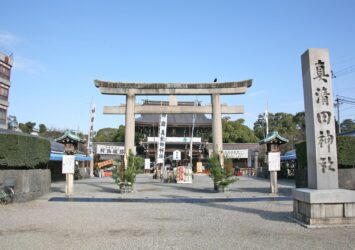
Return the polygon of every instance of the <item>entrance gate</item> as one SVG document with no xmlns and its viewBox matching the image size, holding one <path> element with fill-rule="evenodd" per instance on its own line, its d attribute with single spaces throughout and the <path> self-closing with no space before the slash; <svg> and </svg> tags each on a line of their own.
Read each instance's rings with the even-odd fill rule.
<svg viewBox="0 0 355 250">
<path fill-rule="evenodd" d="M 244 94 L 248 88 L 252 85 L 252 80 L 247 80 L 235 82 L 213 83 L 132 83 L 114 82 L 95 80 L 95 86 L 100 89 L 101 94 L 114 95 L 126 95 L 126 104 L 119 106 L 105 106 L 103 110 L 104 114 L 125 114 L 125 163 L 130 150 L 134 153 L 135 123 L 135 114 L 208 114 L 212 114 L 213 151 L 220 155 L 221 166 L 223 166 L 223 153 L 222 126 L 221 114 L 240 114 L 244 113 L 244 106 L 229 106 L 221 105 L 220 100 L 220 95 L 229 95 Z M 173 105 L 167 106 L 163 106 L 135 105 L 135 99 L 136 95 L 210 95 L 212 105 L 206 106 L 177 106 Z"/>
</svg>

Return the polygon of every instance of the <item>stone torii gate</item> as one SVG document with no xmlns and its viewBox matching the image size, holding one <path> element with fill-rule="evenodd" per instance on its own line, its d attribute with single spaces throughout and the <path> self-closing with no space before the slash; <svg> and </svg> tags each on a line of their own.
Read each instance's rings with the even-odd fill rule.
<svg viewBox="0 0 355 250">
<path fill-rule="evenodd" d="M 134 153 L 135 123 L 135 114 L 160 114 L 164 113 L 169 114 L 212 114 L 212 118 L 213 148 L 214 152 L 221 155 L 221 163 L 223 163 L 223 154 L 222 125 L 221 114 L 240 114 L 244 113 L 244 106 L 229 106 L 221 105 L 220 100 L 220 95 L 225 95 L 244 94 L 248 88 L 252 85 L 252 80 L 247 80 L 235 82 L 213 83 L 134 83 L 114 82 L 95 80 L 94 82 L 96 87 L 99 88 L 102 94 L 113 95 L 126 95 L 126 105 L 116 106 L 104 106 L 103 114 L 125 114 L 125 157 L 126 159 L 130 149 Z M 168 106 L 136 105 L 135 100 L 136 95 L 210 95 L 212 105 L 206 106 L 178 106 L 172 105 Z"/>
</svg>

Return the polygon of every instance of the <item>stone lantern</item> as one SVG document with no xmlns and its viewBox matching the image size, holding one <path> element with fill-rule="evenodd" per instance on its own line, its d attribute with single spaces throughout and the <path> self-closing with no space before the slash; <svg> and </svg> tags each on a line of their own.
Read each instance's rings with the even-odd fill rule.
<svg viewBox="0 0 355 250">
<path fill-rule="evenodd" d="M 84 143 L 82 139 L 76 135 L 71 133 L 70 131 L 66 131 L 64 135 L 56 139 L 57 142 L 64 144 L 64 152 L 62 164 L 62 173 L 67 175 L 66 176 L 66 194 L 70 196 L 73 192 L 73 186 L 75 167 L 75 153 L 78 152 L 79 144 L 80 143 Z"/>
<path fill-rule="evenodd" d="M 289 140 L 281 136 L 277 131 L 273 131 L 273 132 L 268 133 L 264 139 L 259 142 L 259 144 L 266 144 L 267 146 L 268 166 L 270 174 L 270 179 L 271 193 L 273 194 L 277 194 L 278 192 L 277 179 L 277 173 L 280 169 L 280 145 L 287 143 Z"/>
</svg>

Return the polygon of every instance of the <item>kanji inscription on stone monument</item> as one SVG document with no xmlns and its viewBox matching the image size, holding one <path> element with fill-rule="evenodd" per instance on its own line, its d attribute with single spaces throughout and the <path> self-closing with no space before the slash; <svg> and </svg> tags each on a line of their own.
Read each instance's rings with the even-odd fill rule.
<svg viewBox="0 0 355 250">
<path fill-rule="evenodd" d="M 331 71 L 328 50 L 324 49 L 310 49 L 302 55 L 302 66 L 304 91 L 306 123 L 307 147 L 308 187 L 316 189 L 338 189 L 337 155 L 336 149 L 335 130 L 335 124 L 333 114 L 332 84 L 330 74 Z"/>
</svg>

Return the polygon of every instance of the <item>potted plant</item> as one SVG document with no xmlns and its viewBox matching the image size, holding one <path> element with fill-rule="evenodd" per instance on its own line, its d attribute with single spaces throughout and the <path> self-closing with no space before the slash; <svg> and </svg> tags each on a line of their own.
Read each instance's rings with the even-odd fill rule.
<svg viewBox="0 0 355 250">
<path fill-rule="evenodd" d="M 210 176 L 213 180 L 214 185 L 214 189 L 215 191 L 224 192 L 228 190 L 228 186 L 236 181 L 236 179 L 234 176 L 232 171 L 227 171 L 227 169 L 226 168 L 222 168 L 220 162 L 219 157 L 218 155 L 214 155 L 208 160 L 210 172 Z"/>
<path fill-rule="evenodd" d="M 124 164 L 120 163 L 117 164 L 113 169 L 112 173 L 112 177 L 120 188 L 120 192 L 123 193 L 132 192 L 134 183 L 135 183 L 137 171 L 141 160 L 140 161 L 139 157 L 135 157 L 130 150 L 127 163 L 127 167 L 126 170 Z"/>
</svg>

